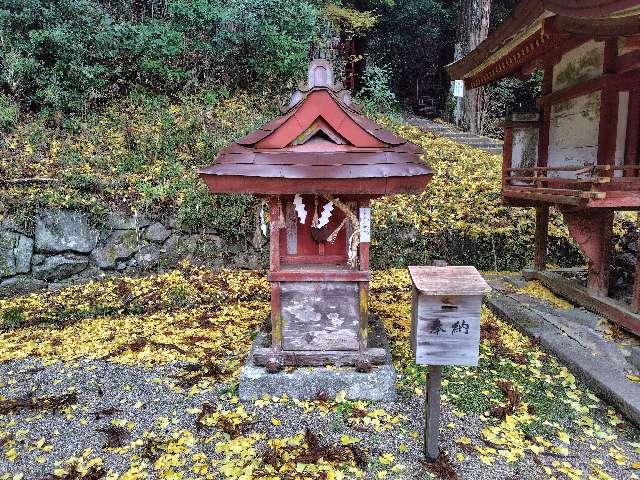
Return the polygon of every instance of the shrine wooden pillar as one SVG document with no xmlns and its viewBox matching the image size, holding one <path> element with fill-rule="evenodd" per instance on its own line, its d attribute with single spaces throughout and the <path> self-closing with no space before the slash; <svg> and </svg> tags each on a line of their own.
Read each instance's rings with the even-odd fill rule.
<svg viewBox="0 0 640 480">
<path fill-rule="evenodd" d="M 610 272 L 610 267 L 612 255 L 612 240 L 614 212 L 610 210 L 601 212 L 597 216 L 595 223 L 595 242 L 600 252 L 589 264 L 587 287 L 591 293 L 603 296 L 608 296 Z"/>
<path fill-rule="evenodd" d="M 541 205 L 536 207 L 536 218 L 534 244 L 534 269 L 538 271 L 545 270 L 546 268 L 546 259 L 548 243 L 549 205 Z"/>
<path fill-rule="evenodd" d="M 280 270 L 280 233 L 283 225 L 282 214 L 282 207 L 279 197 L 271 197 L 269 201 L 270 225 L 270 271 L 273 272 Z M 281 295 L 280 282 L 275 282 L 270 282 L 271 290 L 271 325 L 272 347 L 276 352 L 282 350 L 282 333 L 281 310 Z"/>
</svg>

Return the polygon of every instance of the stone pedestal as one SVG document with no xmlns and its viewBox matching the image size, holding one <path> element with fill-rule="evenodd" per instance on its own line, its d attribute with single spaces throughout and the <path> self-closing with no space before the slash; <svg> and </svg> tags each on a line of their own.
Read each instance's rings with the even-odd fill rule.
<svg viewBox="0 0 640 480">
<path fill-rule="evenodd" d="M 395 401 L 397 396 L 395 387 L 396 373 L 391 361 L 386 335 L 382 326 L 376 318 L 370 318 L 369 348 L 385 348 L 387 355 L 384 364 L 374 366 L 369 373 L 357 372 L 354 367 L 307 367 L 287 368 L 277 373 L 268 373 L 265 368 L 255 364 L 253 360 L 254 349 L 268 347 L 271 337 L 264 333 L 259 334 L 256 338 L 241 373 L 239 385 L 239 396 L 242 401 L 250 401 L 261 398 L 264 394 L 280 396 L 286 393 L 289 397 L 310 400 L 320 398 L 332 399 L 341 391 L 345 390 L 347 399 L 389 402 Z"/>
</svg>

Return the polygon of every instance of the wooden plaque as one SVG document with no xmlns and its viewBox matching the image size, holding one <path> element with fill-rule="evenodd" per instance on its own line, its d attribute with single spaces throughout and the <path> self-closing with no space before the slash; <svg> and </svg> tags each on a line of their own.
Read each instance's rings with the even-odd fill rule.
<svg viewBox="0 0 640 480">
<path fill-rule="evenodd" d="M 281 295 L 283 350 L 296 351 L 327 351 L 358 350 L 359 299 L 357 282 L 281 282 Z"/>
<path fill-rule="evenodd" d="M 420 365 L 458 365 L 477 366 L 479 354 L 480 328 L 480 308 L 482 300 L 480 296 L 473 296 L 441 297 L 418 294 L 417 304 L 418 310 L 414 313 L 416 325 L 413 345 L 416 363 Z"/>
</svg>

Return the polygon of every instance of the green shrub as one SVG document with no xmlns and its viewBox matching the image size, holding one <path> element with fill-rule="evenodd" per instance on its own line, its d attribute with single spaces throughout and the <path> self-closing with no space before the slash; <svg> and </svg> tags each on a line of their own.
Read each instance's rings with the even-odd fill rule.
<svg viewBox="0 0 640 480">
<path fill-rule="evenodd" d="M 19 110 L 18 108 L 7 96 L 0 93 L 0 131 L 5 131 L 13 127 L 17 123 Z"/>
<path fill-rule="evenodd" d="M 17 98 L 25 109 L 59 112 L 86 111 L 96 105 L 139 89 L 173 96 L 222 85 L 231 89 L 250 86 L 277 90 L 285 88 L 304 70 L 310 44 L 317 36 L 319 11 L 311 0 L 166 0 L 162 2 L 145 2 L 82 0 L 6 0 L 0 8 L 0 29 L 3 33 L 3 48 L 0 52 L 0 87 Z"/>
<path fill-rule="evenodd" d="M 358 101 L 363 105 L 365 113 L 370 116 L 375 116 L 379 114 L 384 114 L 388 115 L 399 110 L 399 105 L 395 95 L 390 86 L 391 73 L 388 66 L 379 66 L 368 63 L 363 80 L 363 86 L 358 95 Z"/>
</svg>

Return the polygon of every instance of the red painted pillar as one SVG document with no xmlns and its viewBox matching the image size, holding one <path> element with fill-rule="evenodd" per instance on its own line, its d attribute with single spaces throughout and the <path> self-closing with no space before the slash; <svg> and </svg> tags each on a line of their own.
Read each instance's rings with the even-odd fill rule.
<svg viewBox="0 0 640 480">
<path fill-rule="evenodd" d="M 278 271 L 280 268 L 280 236 L 283 223 L 281 203 L 279 197 L 272 197 L 269 202 L 270 212 L 270 271 Z M 272 347 L 275 350 L 281 350 L 282 344 L 281 325 L 282 327 L 281 316 L 280 282 L 271 282 L 271 313 Z"/>
<path fill-rule="evenodd" d="M 597 222 L 597 235 L 599 238 L 598 244 L 600 251 L 600 256 L 589 264 L 589 273 L 587 286 L 590 292 L 603 296 L 608 296 L 610 272 L 610 268 L 612 253 L 612 236 L 614 211 L 605 211 L 600 213 Z"/>
</svg>

